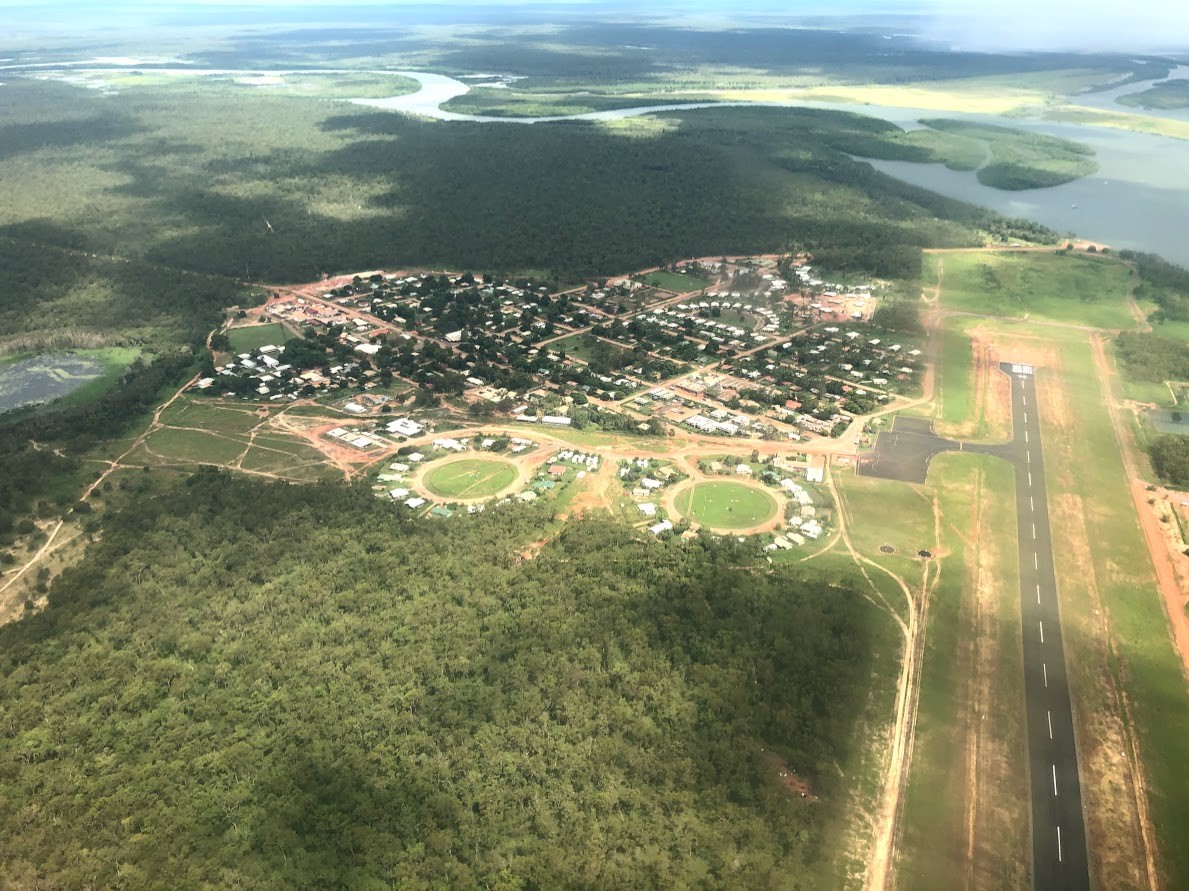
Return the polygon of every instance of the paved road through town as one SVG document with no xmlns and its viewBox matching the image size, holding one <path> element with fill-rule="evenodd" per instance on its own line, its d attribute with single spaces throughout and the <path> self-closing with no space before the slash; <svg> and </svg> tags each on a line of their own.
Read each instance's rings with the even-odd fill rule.
<svg viewBox="0 0 1189 891">
<path fill-rule="evenodd" d="M 1052 550 L 1034 369 L 1030 366 L 1002 362 L 1000 369 L 1012 379 L 1013 436 L 1010 442 L 990 445 L 958 442 L 936 436 L 929 421 L 897 416 L 891 430 L 879 434 L 874 452 L 860 461 L 860 473 L 918 483 L 925 482 L 930 461 L 939 452 L 964 451 L 993 455 L 1011 463 L 1015 469 L 1028 765 L 1032 812 L 1033 885 L 1036 891 L 1087 891 L 1091 887 L 1071 701 L 1067 678 Z"/>
</svg>

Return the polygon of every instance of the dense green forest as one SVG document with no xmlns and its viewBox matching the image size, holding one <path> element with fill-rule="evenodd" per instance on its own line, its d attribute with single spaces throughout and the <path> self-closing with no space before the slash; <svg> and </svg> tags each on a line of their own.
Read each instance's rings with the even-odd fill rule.
<svg viewBox="0 0 1189 891">
<path fill-rule="evenodd" d="M 738 108 L 666 113 L 610 126 L 584 122 L 526 126 L 434 122 L 333 103 L 264 94 L 162 91 L 147 87 L 104 98 L 60 84 L 16 80 L 0 91 L 1 187 L 10 197 L 0 209 L 0 232 L 11 239 L 147 260 L 163 266 L 252 280 L 309 280 L 320 273 L 410 265 L 464 267 L 495 272 L 539 271 L 564 277 L 618 273 L 689 256 L 779 250 L 792 246 L 818 251 L 824 269 L 915 277 L 921 246 L 967 246 L 994 237 L 1049 240 L 1054 234 L 1026 221 L 1012 221 L 886 177 L 841 153 L 855 140 L 901 132 L 891 124 L 855 115 L 807 110 Z"/>
<path fill-rule="evenodd" d="M 1189 488 L 1189 436 L 1174 434 L 1161 434 L 1152 438 L 1146 446 L 1153 469 L 1162 480 L 1179 488 Z"/>
<path fill-rule="evenodd" d="M 6 271 L 5 287 L 0 290 L 0 350 L 35 349 L 44 342 L 53 346 L 94 345 L 142 346 L 152 349 L 200 343 L 222 318 L 222 309 L 248 299 L 248 292 L 230 278 L 190 273 L 141 261 L 116 260 L 29 241 L 0 237 L 0 267 Z"/>
<path fill-rule="evenodd" d="M 640 540 L 622 525 L 594 521 L 570 525 L 531 561 L 517 555 L 540 531 L 545 509 L 509 507 L 441 523 L 418 522 L 359 488 L 256 483 L 205 471 L 153 498 L 136 495 L 149 477 L 125 476 L 120 497 L 138 499 L 137 508 L 110 515 L 86 560 L 54 581 L 46 611 L 0 630 L 0 871 L 9 887 L 201 887 L 604 888 L 608 887 L 811 888 L 823 863 L 823 834 L 840 796 L 836 760 L 844 763 L 881 634 L 879 613 L 843 580 L 760 564 L 752 547 L 731 543 Z M 812 785 L 819 801 L 806 800 L 780 783 L 781 760 Z"/>
<path fill-rule="evenodd" d="M 1131 251 L 1120 251 L 1121 258 L 1133 262 L 1142 281 L 1135 291 L 1135 299 L 1154 303 L 1158 308 L 1148 319 L 1158 328 L 1164 320 L 1189 321 L 1189 270 L 1169 262 L 1153 254 Z"/>
<path fill-rule="evenodd" d="M 1160 336 L 1152 333 L 1130 332 L 1121 332 L 1115 339 L 1116 348 L 1129 376 L 1139 380 L 1160 383 L 1167 381 L 1189 381 L 1189 350 L 1184 341 Z"/>
</svg>

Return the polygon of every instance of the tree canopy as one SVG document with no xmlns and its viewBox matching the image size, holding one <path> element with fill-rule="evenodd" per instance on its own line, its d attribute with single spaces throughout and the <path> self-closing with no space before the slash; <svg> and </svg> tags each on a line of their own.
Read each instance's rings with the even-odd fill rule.
<svg viewBox="0 0 1189 891">
<path fill-rule="evenodd" d="M 545 519 L 544 508 L 507 507 L 439 523 L 415 522 L 365 491 L 338 485 L 284 486 L 204 471 L 174 489 L 110 516 L 86 560 L 54 582 L 46 611 L 0 630 L 0 783 L 0 861 L 9 884 L 73 887 L 502 887 L 808 887 L 837 775 L 829 765 L 845 753 L 870 669 L 875 611 L 842 580 L 768 567 L 737 543 L 641 541 L 624 526 L 594 521 L 569 525 L 531 561 L 518 555 Z M 770 759 L 775 756 L 815 786 L 823 801 L 810 802 L 784 788 Z"/>
</svg>

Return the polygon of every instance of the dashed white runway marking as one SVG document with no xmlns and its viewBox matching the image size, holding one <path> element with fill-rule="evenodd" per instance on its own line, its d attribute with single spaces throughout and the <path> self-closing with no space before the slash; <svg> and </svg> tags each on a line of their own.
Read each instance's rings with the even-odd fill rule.
<svg viewBox="0 0 1189 891">
<path fill-rule="evenodd" d="M 1035 523 L 1033 523 L 1032 526 L 1032 536 L 1033 540 L 1036 540 L 1037 536 Z"/>
<path fill-rule="evenodd" d="M 1053 732 L 1051 714 L 1051 710 L 1047 712 L 1048 727 L 1050 740 L 1054 739 Z"/>
<path fill-rule="evenodd" d="M 1030 509 L 1035 512 L 1035 507 L 1034 500 L 1032 496 L 1030 496 Z"/>
<path fill-rule="evenodd" d="M 1057 782 L 1055 763 L 1052 767 L 1052 771 L 1053 793 L 1054 797 L 1058 797 Z"/>
<path fill-rule="evenodd" d="M 1047 663 L 1042 663 L 1042 669 L 1044 676 L 1044 685 L 1047 689 L 1048 684 L 1047 677 Z"/>
<path fill-rule="evenodd" d="M 1040 641 L 1043 645 L 1044 641 L 1043 621 L 1038 621 L 1039 629 Z"/>
<path fill-rule="evenodd" d="M 1062 850 L 1061 835 L 1061 830 L 1060 826 L 1057 826 L 1057 836 L 1058 854 L 1058 858 L 1059 862 L 1063 862 Z"/>
<path fill-rule="evenodd" d="M 1041 589 L 1039 584 L 1037 584 L 1036 587 L 1037 603 L 1040 604 L 1041 602 Z"/>
<path fill-rule="evenodd" d="M 1027 444 L 1029 441 L 1029 435 L 1027 430 L 1025 430 L 1024 435 L 1024 440 Z"/>
<path fill-rule="evenodd" d="M 1038 555 L 1034 553 L 1034 570 L 1038 570 Z"/>
<path fill-rule="evenodd" d="M 1032 481 L 1032 475 L 1030 471 L 1028 473 L 1028 484 L 1030 488 L 1031 488 L 1033 484 Z"/>
</svg>

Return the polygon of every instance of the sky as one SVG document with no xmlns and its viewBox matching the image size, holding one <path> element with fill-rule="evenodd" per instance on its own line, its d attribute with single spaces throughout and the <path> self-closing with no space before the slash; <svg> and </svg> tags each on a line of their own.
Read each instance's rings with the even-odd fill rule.
<svg viewBox="0 0 1189 891">
<path fill-rule="evenodd" d="M 965 50 L 1111 50 L 1131 53 L 1189 51 L 1189 12 L 1185 12 L 1185 0 L 1055 0 L 695 0 L 630 3 L 625 0 L 432 0 L 348 0 L 340 4 L 319 0 L 114 0 L 101 3 L 90 0 L 0 0 L 0 34 L 6 25 L 57 28 L 73 23 L 85 29 L 90 21 L 110 23 L 121 16 L 138 20 L 176 21 L 179 14 L 205 20 L 218 19 L 224 11 L 240 22 L 253 6 L 274 20 L 283 18 L 284 10 L 292 9 L 296 20 L 308 21 L 318 7 L 327 10 L 328 21 L 333 19 L 335 7 L 383 8 L 422 6 L 484 7 L 485 11 L 552 8 L 573 13 L 609 12 L 619 18 L 630 12 L 637 16 L 679 10 L 705 15 L 737 16 L 748 13 L 787 16 L 790 21 L 800 16 L 904 13 L 913 15 L 922 35 Z"/>
</svg>

